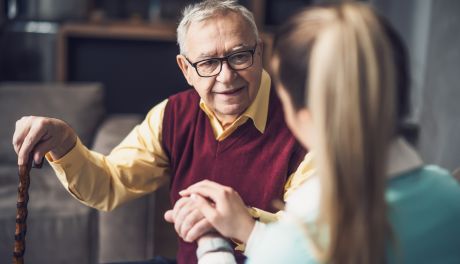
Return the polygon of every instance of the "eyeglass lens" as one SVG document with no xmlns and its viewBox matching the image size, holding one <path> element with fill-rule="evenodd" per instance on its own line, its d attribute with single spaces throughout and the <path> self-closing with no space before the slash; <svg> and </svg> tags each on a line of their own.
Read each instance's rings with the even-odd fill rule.
<svg viewBox="0 0 460 264">
<path fill-rule="evenodd" d="M 246 68 L 252 65 L 252 51 L 243 51 L 231 55 L 226 58 L 218 59 L 210 59 L 199 62 L 196 66 L 197 70 L 200 75 L 206 76 L 210 76 L 218 74 L 221 71 L 222 63 L 225 59 L 233 70 L 241 70 Z"/>
</svg>

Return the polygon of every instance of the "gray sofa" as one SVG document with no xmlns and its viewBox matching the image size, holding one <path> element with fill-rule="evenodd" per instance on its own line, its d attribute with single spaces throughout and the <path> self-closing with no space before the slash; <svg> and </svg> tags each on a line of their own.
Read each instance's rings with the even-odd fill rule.
<svg viewBox="0 0 460 264">
<path fill-rule="evenodd" d="M 29 209 L 25 259 L 27 263 L 100 263 L 118 261 L 148 259 L 155 255 L 174 256 L 177 247 L 172 228 L 162 220 L 163 211 L 169 207 L 166 187 L 156 192 L 126 204 L 108 213 L 99 212 L 83 205 L 70 196 L 54 175 L 49 165 L 45 161 L 43 168 L 31 170 L 31 179 Z M 106 115 L 104 107 L 104 88 L 98 84 L 34 84 L 0 83 L 0 123 L 2 127 L 0 131 L 0 263 L 11 263 L 14 238 L 17 190 L 17 157 L 12 147 L 11 142 L 16 120 L 25 115 L 39 115 L 56 117 L 64 120 L 75 129 L 84 143 L 102 153 L 107 153 L 137 124 L 141 122 L 143 116 L 135 115 Z"/>
</svg>

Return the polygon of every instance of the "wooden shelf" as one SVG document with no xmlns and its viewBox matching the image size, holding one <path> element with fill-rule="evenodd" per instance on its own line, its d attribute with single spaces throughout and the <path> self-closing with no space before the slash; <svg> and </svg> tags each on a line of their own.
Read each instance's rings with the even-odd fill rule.
<svg viewBox="0 0 460 264">
<path fill-rule="evenodd" d="M 128 39 L 141 39 L 152 40 L 150 39 L 159 40 L 176 40 L 176 28 L 174 24 L 164 23 L 157 23 L 153 24 L 141 23 L 112 22 L 110 23 L 98 23 L 64 24 L 59 33 L 65 37 L 79 36 L 88 37 Z"/>
<path fill-rule="evenodd" d="M 69 38 L 94 38 L 107 39 L 130 40 L 163 41 L 176 41 L 176 26 L 171 23 L 158 23 L 152 24 L 137 22 L 108 22 L 104 23 L 76 23 L 64 24 L 59 31 L 57 47 L 58 51 L 57 58 L 57 79 L 60 81 L 67 81 L 67 51 Z"/>
</svg>

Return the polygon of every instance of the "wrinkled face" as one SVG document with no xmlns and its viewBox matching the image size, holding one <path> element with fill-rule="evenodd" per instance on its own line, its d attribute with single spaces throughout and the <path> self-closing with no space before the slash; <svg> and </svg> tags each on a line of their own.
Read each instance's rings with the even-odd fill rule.
<svg viewBox="0 0 460 264">
<path fill-rule="evenodd" d="M 240 15 L 231 12 L 224 15 L 219 15 L 204 21 L 192 23 L 189 28 L 185 42 L 186 54 L 177 56 L 177 62 L 189 84 L 193 86 L 207 106 L 216 114 L 221 123 L 232 122 L 247 109 L 256 97 L 260 84 L 262 69 L 262 46 L 255 36 L 249 25 Z M 187 60 L 193 63 L 210 58 L 216 58 L 227 56 L 239 51 L 252 50 L 257 44 L 253 59 L 253 64 L 249 68 L 242 70 L 235 70 L 231 69 L 225 60 L 222 64 L 222 70 L 218 75 L 211 77 L 203 77 L 199 76 L 196 70 Z"/>
</svg>

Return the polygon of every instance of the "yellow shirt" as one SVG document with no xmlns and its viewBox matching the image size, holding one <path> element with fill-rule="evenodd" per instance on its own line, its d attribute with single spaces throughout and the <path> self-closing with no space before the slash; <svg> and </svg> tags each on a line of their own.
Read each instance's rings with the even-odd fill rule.
<svg viewBox="0 0 460 264">
<path fill-rule="evenodd" d="M 53 160 L 49 153 L 46 157 L 55 171 L 59 179 L 66 189 L 77 199 L 87 205 L 101 210 L 108 211 L 125 202 L 156 190 L 159 186 L 168 181 L 170 174 L 169 161 L 162 147 L 162 130 L 163 116 L 167 100 L 165 100 L 150 110 L 143 122 L 132 130 L 125 139 L 106 156 L 90 150 L 77 139 L 76 145 L 64 156 L 58 160 Z M 200 107 L 207 114 L 217 140 L 221 141 L 227 137 L 239 127 L 250 119 L 261 133 L 264 133 L 268 112 L 268 106 L 271 80 L 265 70 L 262 74 L 261 84 L 257 95 L 250 107 L 228 127 L 224 129 L 212 111 L 207 108 L 203 101 L 200 101 Z M 289 178 L 285 186 L 284 200 L 313 173 L 310 156 L 308 153 L 306 158 Z M 251 214 L 264 222 L 276 221 L 277 216 L 256 208 L 250 208 Z"/>
</svg>

